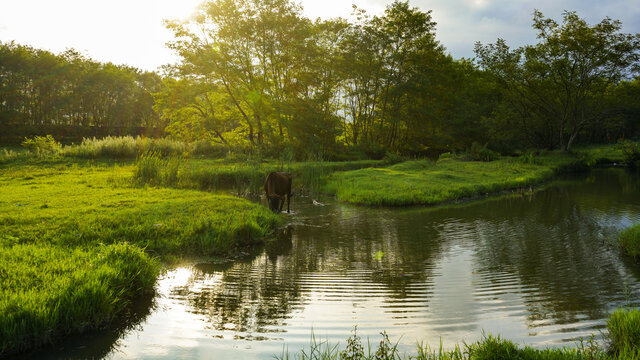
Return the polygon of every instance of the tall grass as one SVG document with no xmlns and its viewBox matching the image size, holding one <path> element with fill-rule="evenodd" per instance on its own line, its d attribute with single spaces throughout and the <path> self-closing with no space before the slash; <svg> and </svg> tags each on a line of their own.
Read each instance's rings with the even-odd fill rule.
<svg viewBox="0 0 640 360">
<path fill-rule="evenodd" d="M 164 138 L 158 139 L 144 138 L 139 136 L 135 137 L 130 136 L 114 137 L 109 136 L 101 139 L 94 138 L 90 139 L 86 138 L 78 145 L 67 146 L 62 151 L 62 155 L 69 157 L 87 158 L 133 159 L 147 152 L 153 152 L 165 156 L 181 156 L 189 151 L 188 144 Z"/>
<path fill-rule="evenodd" d="M 204 190 L 233 190 L 237 193 L 259 193 L 268 174 L 273 171 L 283 171 L 291 173 L 294 178 L 293 185 L 296 191 L 305 192 L 318 189 L 323 185 L 328 175 L 337 171 L 344 171 L 385 164 L 381 160 L 369 160 L 346 162 L 302 162 L 292 163 L 275 161 L 271 162 L 250 161 L 243 163 L 234 163 L 230 164 L 223 161 L 179 158 L 175 157 L 163 158 L 157 154 L 147 153 L 137 159 L 135 166 L 133 182 L 139 185 L 147 184 L 151 185 Z"/>
<path fill-rule="evenodd" d="M 636 224 L 620 232 L 619 237 L 617 243 L 624 251 L 633 256 L 636 257 L 640 256 L 640 224 Z"/>
<path fill-rule="evenodd" d="M 325 341 L 319 340 L 312 334 L 308 350 L 303 349 L 292 355 L 288 351 L 284 351 L 276 359 L 322 360 L 329 359 L 352 360 L 406 359 L 429 360 L 585 360 L 640 360 L 640 311 L 620 309 L 610 315 L 608 322 L 608 332 L 606 336 L 610 339 L 609 349 L 598 343 L 593 335 L 587 339 L 580 338 L 576 343 L 576 347 L 537 349 L 527 346 L 521 347 L 509 340 L 496 336 L 483 334 L 482 338 L 470 344 L 456 345 L 451 349 L 444 349 L 441 342 L 438 348 L 431 347 L 427 344 L 418 344 L 414 353 L 410 354 L 401 354 L 398 350 L 397 343 L 393 344 L 385 332 L 381 333 L 382 339 L 375 349 L 368 340 L 366 348 L 362 345 L 362 341 L 354 329 L 353 335 L 347 339 L 345 348 L 341 349 L 338 344 L 333 345 Z"/>
<path fill-rule="evenodd" d="M 620 308 L 612 313 L 607 322 L 608 333 L 607 335 L 610 344 L 611 350 L 617 353 L 627 353 L 635 351 L 637 355 L 640 350 L 640 310 L 628 309 Z"/>
</svg>

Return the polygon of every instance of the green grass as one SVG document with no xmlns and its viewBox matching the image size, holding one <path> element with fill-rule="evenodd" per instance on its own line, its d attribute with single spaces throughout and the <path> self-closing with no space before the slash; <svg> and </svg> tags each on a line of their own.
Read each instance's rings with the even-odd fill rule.
<svg viewBox="0 0 640 360">
<path fill-rule="evenodd" d="M 325 341 L 318 340 L 312 333 L 309 349 L 303 349 L 293 355 L 284 350 L 276 359 L 327 360 L 331 359 L 352 360 L 404 359 L 431 360 L 635 360 L 640 359 L 640 310 L 619 309 L 609 316 L 607 336 L 610 342 L 608 348 L 596 342 L 593 335 L 588 339 L 579 339 L 574 347 L 569 347 L 538 349 L 527 346 L 520 346 L 507 339 L 503 339 L 499 336 L 485 335 L 479 340 L 469 344 L 457 345 L 452 349 L 448 350 L 443 348 L 441 343 L 438 348 L 433 348 L 426 344 L 418 344 L 414 353 L 410 354 L 401 354 L 397 348 L 397 344 L 392 344 L 385 331 L 381 334 L 382 338 L 377 347 L 372 346 L 371 342 L 367 341 L 367 347 L 363 346 L 361 339 L 354 330 L 353 335 L 347 339 L 346 346 L 343 350 L 337 344 L 333 345 Z"/>
<path fill-rule="evenodd" d="M 266 176 L 273 171 L 284 171 L 293 174 L 293 186 L 295 190 L 302 191 L 317 189 L 323 185 L 326 178 L 331 173 L 382 165 L 386 163 L 379 160 L 365 160 L 345 162 L 311 162 L 249 161 L 241 163 L 229 163 L 224 159 L 188 159 L 172 157 L 166 158 L 152 154 L 146 154 L 137 159 L 135 166 L 135 180 L 140 186 L 145 184 L 170 187 L 213 191 L 224 190 L 233 190 L 237 193 L 261 193 Z"/>
<path fill-rule="evenodd" d="M 378 206 L 432 205 L 513 189 L 523 189 L 550 179 L 557 173 L 587 168 L 606 160 L 621 159 L 621 154 L 612 146 L 592 147 L 575 154 L 553 152 L 537 156 L 530 155 L 519 158 L 503 158 L 489 162 L 465 161 L 460 158 L 447 158 L 434 162 L 426 160 L 409 161 L 384 168 L 369 168 L 332 174 L 324 190 L 337 196 L 338 200 L 359 204 Z"/>
<path fill-rule="evenodd" d="M 640 350 L 640 310 L 618 309 L 612 313 L 607 322 L 608 332 L 608 336 L 612 350 L 619 352 L 623 352 L 631 350 Z"/>
<path fill-rule="evenodd" d="M 20 244 L 0 247 L 0 330 L 0 355 L 27 349 L 49 343 L 62 336 L 98 328 L 125 312 L 131 301 L 152 288 L 159 270 L 158 263 L 138 248 L 124 243 L 98 246 L 92 249 L 72 248 L 40 244 Z"/>
<path fill-rule="evenodd" d="M 158 259 L 169 261 L 186 256 L 208 256 L 232 252 L 260 242 L 280 223 L 280 218 L 264 207 L 236 197 L 195 191 L 131 186 L 134 166 L 110 165 L 90 163 L 42 163 L 38 165 L 16 165 L 0 167 L 0 288 L 0 355 L 37 347 L 69 334 L 102 327 L 125 313 L 130 302 L 142 293 L 152 290 L 160 270 Z"/>
<path fill-rule="evenodd" d="M 640 256 L 640 224 L 636 224 L 620 232 L 619 237 L 617 243 L 625 252 L 632 256 L 636 257 Z"/>
</svg>

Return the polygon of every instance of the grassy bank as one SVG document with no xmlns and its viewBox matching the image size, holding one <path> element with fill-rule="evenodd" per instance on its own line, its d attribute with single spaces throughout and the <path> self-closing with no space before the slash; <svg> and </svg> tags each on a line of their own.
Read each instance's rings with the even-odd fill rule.
<svg viewBox="0 0 640 360">
<path fill-rule="evenodd" d="M 640 256 L 640 224 L 636 224 L 620 232 L 620 234 L 617 243 L 625 252 L 632 256 L 636 257 Z"/>
<path fill-rule="evenodd" d="M 406 359 L 429 360 L 610 360 L 635 360 L 640 359 L 640 310 L 618 309 L 609 318 L 607 323 L 606 344 L 599 344 L 593 338 L 577 340 L 575 347 L 537 349 L 527 346 L 521 347 L 509 340 L 490 335 L 485 336 L 480 340 L 469 344 L 457 345 L 451 350 L 443 349 L 441 344 L 438 348 L 431 347 L 427 344 L 418 344 L 413 354 L 401 354 L 397 348 L 397 344 L 392 343 L 385 332 L 381 333 L 382 337 L 377 347 L 368 341 L 363 347 L 362 340 L 355 331 L 347 340 L 345 348 L 340 348 L 338 344 L 330 344 L 325 341 L 321 341 L 313 336 L 308 349 L 304 349 L 292 355 L 285 351 L 275 359 L 327 360 L 332 359 L 351 360 Z"/>
<path fill-rule="evenodd" d="M 162 157 L 152 153 L 141 156 L 135 164 L 135 177 L 138 184 L 213 191 L 222 190 L 232 190 L 238 193 L 261 193 L 266 176 L 273 171 L 283 171 L 293 174 L 293 191 L 303 191 L 317 189 L 324 184 L 326 177 L 332 173 L 376 166 L 383 166 L 389 163 L 379 160 L 365 160 L 345 162 L 285 162 L 273 160 L 269 161 L 248 161 L 237 163 L 230 163 L 223 159 L 188 159 L 176 157 Z"/>
<path fill-rule="evenodd" d="M 45 163 L 37 165 L 3 166 L 0 170 L 0 288 L 0 355 L 35 347 L 72 333 L 99 328 L 126 312 L 130 303 L 144 292 L 152 290 L 160 268 L 158 259 L 170 259 L 189 255 L 204 256 L 223 254 L 260 242 L 279 222 L 279 218 L 264 207 L 239 198 L 190 190 L 135 187 L 130 184 L 134 167 L 115 165 Z"/>
<path fill-rule="evenodd" d="M 511 158 L 503 157 L 491 162 L 467 161 L 463 157 L 441 159 L 436 162 L 426 160 L 408 161 L 385 168 L 370 168 L 332 174 L 324 190 L 336 195 L 339 200 L 358 204 L 382 206 L 429 205 L 458 200 L 511 189 L 523 189 L 550 179 L 557 173 L 585 168 L 603 162 L 621 161 L 623 155 L 613 146 L 600 146 L 584 149 L 575 155 L 561 152 L 552 152 L 542 155 L 525 155 L 519 158 Z"/>
</svg>

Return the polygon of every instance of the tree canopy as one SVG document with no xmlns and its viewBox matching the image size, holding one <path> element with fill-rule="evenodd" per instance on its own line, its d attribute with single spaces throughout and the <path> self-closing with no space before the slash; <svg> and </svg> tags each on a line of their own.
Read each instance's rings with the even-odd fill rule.
<svg viewBox="0 0 640 360">
<path fill-rule="evenodd" d="M 640 35 L 621 33 L 621 22 L 607 18 L 592 26 L 574 12 L 566 11 L 560 23 L 534 10 L 533 27 L 539 37 L 537 43 L 512 49 L 501 38 L 492 44 L 475 44 L 476 59 L 453 59 L 436 38 L 436 25 L 430 12 L 413 7 L 406 1 L 393 1 L 382 14 L 374 16 L 354 6 L 351 19 L 311 20 L 304 16 L 300 5 L 291 0 L 210 0 L 202 3 L 190 20 L 165 22 L 176 38 L 167 45 L 179 55 L 179 63 L 166 66 L 163 76 L 124 66 L 97 63 L 72 50 L 59 55 L 11 43 L 0 46 L 0 125 L 33 125 L 61 124 L 80 127 L 161 127 L 168 136 L 187 141 L 205 140 L 225 146 L 275 156 L 284 152 L 294 154 L 299 159 L 345 159 L 355 153 L 378 159 L 389 152 L 420 156 L 470 149 L 475 143 L 503 153 L 529 149 L 571 149 L 576 143 L 609 141 L 638 136 Z"/>
</svg>

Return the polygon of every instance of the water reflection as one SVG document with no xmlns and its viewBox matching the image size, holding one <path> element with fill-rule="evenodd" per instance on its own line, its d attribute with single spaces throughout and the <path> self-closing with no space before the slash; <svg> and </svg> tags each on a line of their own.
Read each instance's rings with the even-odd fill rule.
<svg viewBox="0 0 640 360">
<path fill-rule="evenodd" d="M 107 357 L 114 358 L 146 357 L 151 358 L 197 357 L 236 358 L 268 358 L 281 352 L 284 345 L 295 352 L 308 344 L 311 328 L 319 338 L 343 343 L 356 323 L 360 334 L 377 342 L 379 332 L 385 329 L 402 348 L 411 350 L 417 341 L 448 346 L 480 337 L 482 330 L 535 346 L 562 345 L 580 336 L 587 336 L 603 327 L 607 314 L 614 308 L 628 302 L 638 304 L 640 268 L 609 244 L 619 229 L 640 220 L 640 178 L 621 169 L 598 170 L 578 179 L 567 178 L 533 195 L 515 195 L 477 203 L 440 208 L 388 209 L 355 207 L 321 199 L 328 206 L 315 206 L 311 199 L 295 199 L 295 214 L 288 217 L 288 223 L 260 254 L 232 262 L 199 264 L 170 271 L 158 282 L 158 307 L 142 321 L 139 330 L 127 332 Z"/>
</svg>

